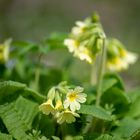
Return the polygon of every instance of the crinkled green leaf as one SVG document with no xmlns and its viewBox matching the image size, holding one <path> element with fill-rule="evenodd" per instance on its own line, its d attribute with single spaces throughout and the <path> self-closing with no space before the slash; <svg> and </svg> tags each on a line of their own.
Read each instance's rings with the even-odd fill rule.
<svg viewBox="0 0 140 140">
<path fill-rule="evenodd" d="M 140 128 L 134 132 L 129 139 L 128 137 L 128 140 L 140 140 Z"/>
<path fill-rule="evenodd" d="M 123 140 L 123 139 L 117 136 L 113 136 L 106 134 L 102 134 L 102 135 L 95 139 L 96 140 Z"/>
<path fill-rule="evenodd" d="M 31 129 L 31 126 L 34 119 L 38 112 L 38 104 L 28 100 L 20 96 L 16 101 L 9 104 L 1 105 L 0 108 L 0 116 L 2 119 L 8 131 L 15 139 L 22 140 L 28 140 L 28 136 L 29 137 L 26 133 L 26 131 Z"/>
<path fill-rule="evenodd" d="M 83 114 L 92 115 L 94 117 L 108 121 L 111 121 L 112 120 L 111 115 L 108 114 L 106 110 L 100 107 L 97 107 L 93 105 L 82 105 L 79 111 L 78 112 Z"/>
<path fill-rule="evenodd" d="M 5 82 L 0 82 L 0 104 L 3 104 L 4 102 L 13 100 L 13 98 L 17 98 L 17 97 L 26 86 L 25 84 L 20 83 L 12 81 L 3 81 Z"/>
<path fill-rule="evenodd" d="M 121 122 L 120 120 L 120 126 L 116 128 L 113 132 L 113 134 L 117 135 L 121 137 L 128 138 L 136 131 L 140 128 L 140 119 L 137 120 L 129 117 L 124 118 Z"/>
<path fill-rule="evenodd" d="M 0 131 L 0 140 L 13 140 L 12 136 L 8 134 L 2 133 Z"/>
<path fill-rule="evenodd" d="M 0 104 L 2 104 L 6 102 L 10 102 L 14 100 L 20 95 L 22 95 L 26 97 L 36 101 L 41 102 L 43 101 L 45 97 L 40 94 L 36 92 L 31 89 L 27 88 L 26 85 L 18 82 L 10 81 L 3 81 L 5 82 L 0 82 Z"/>
</svg>

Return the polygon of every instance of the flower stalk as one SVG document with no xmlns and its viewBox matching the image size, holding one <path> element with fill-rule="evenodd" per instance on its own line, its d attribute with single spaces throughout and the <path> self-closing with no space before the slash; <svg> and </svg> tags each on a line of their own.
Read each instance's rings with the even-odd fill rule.
<svg viewBox="0 0 140 140">
<path fill-rule="evenodd" d="M 97 106 L 100 105 L 100 100 L 102 93 L 102 85 L 104 72 L 106 57 L 106 50 L 105 41 L 105 37 L 103 40 L 103 48 L 101 54 L 99 65 L 98 73 L 97 82 L 97 93 L 96 104 Z"/>
</svg>

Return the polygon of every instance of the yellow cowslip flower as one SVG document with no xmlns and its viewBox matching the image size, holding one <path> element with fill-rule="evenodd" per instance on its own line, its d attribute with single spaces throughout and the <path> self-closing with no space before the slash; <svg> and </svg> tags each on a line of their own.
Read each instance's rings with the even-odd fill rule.
<svg viewBox="0 0 140 140">
<path fill-rule="evenodd" d="M 108 40 L 107 49 L 107 58 L 106 65 L 109 70 L 114 71 L 119 71 L 123 70 L 128 69 L 129 65 L 135 63 L 138 57 L 137 54 L 130 52 L 125 49 L 124 48 L 123 44 L 116 39 L 110 39 Z"/>
<path fill-rule="evenodd" d="M 72 89 L 70 90 L 69 91 L 66 96 L 66 100 L 64 102 L 64 108 L 66 108 L 67 109 L 70 105 L 70 110 L 74 112 L 75 110 L 79 110 L 80 108 L 80 103 L 84 103 L 86 100 L 87 95 L 85 93 L 81 93 L 83 92 L 83 88 L 79 87 L 76 87 L 73 91 Z"/>
<path fill-rule="evenodd" d="M 80 46 L 76 52 L 73 54 L 78 57 L 82 60 L 86 60 L 87 62 L 92 63 L 93 57 L 91 53 L 88 49 L 83 46 Z"/>
<path fill-rule="evenodd" d="M 76 22 L 76 26 L 73 27 L 69 36 L 70 37 L 64 40 L 64 46 L 65 44 L 68 48 L 69 52 L 73 53 L 74 55 L 75 56 L 81 60 L 84 60 L 88 62 L 88 63 L 92 63 L 95 59 L 97 54 L 101 51 L 103 44 L 103 39 L 105 39 L 105 34 L 100 23 L 96 20 L 94 20 L 94 16 L 88 18 L 83 21 L 78 21 Z"/>
<path fill-rule="evenodd" d="M 62 112 L 57 115 L 57 121 L 60 125 L 61 124 L 65 122 L 67 123 L 71 123 L 75 122 L 76 118 L 75 120 L 75 117 L 80 117 L 79 114 L 78 114 L 67 109 L 67 110 L 62 111 Z"/>
<path fill-rule="evenodd" d="M 76 26 L 72 28 L 72 34 L 77 35 L 78 35 L 84 32 L 85 27 L 86 29 L 87 24 L 86 23 L 81 21 L 77 21 L 76 24 Z"/>
<path fill-rule="evenodd" d="M 2 64 L 7 62 L 9 58 L 9 49 L 11 41 L 11 39 L 6 40 L 3 44 L 0 44 L 0 63 L 2 63 Z"/>
<path fill-rule="evenodd" d="M 58 111 L 63 109 L 63 105 L 61 100 L 58 100 L 56 101 L 55 110 L 59 110 Z"/>
<path fill-rule="evenodd" d="M 107 61 L 107 68 L 112 71 L 121 71 L 123 69 L 127 69 L 128 68 L 128 64 L 123 61 L 118 57 L 114 58 L 113 58 Z"/>
<path fill-rule="evenodd" d="M 44 112 L 42 113 L 48 115 L 51 113 L 51 114 L 55 114 L 56 111 L 53 104 L 51 99 L 48 99 L 47 101 L 39 106 L 40 111 Z"/>
<path fill-rule="evenodd" d="M 70 52 L 74 52 L 77 51 L 77 50 L 79 46 L 79 42 L 73 39 L 65 39 L 64 42 L 65 45 L 69 47 L 68 48 Z"/>
<path fill-rule="evenodd" d="M 123 60 L 129 64 L 133 64 L 137 61 L 138 57 L 136 53 L 134 53 L 127 51 L 124 49 L 123 48 L 120 52 L 120 54 L 122 58 L 123 59 L 125 59 Z"/>
</svg>

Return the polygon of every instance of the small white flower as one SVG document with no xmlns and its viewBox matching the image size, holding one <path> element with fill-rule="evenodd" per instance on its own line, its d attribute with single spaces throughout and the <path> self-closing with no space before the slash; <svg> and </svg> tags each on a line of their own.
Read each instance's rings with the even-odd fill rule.
<svg viewBox="0 0 140 140">
<path fill-rule="evenodd" d="M 122 55 L 118 56 L 117 56 L 111 59 L 108 59 L 107 62 L 107 66 L 109 70 L 114 71 L 119 71 L 128 69 L 130 63 L 131 64 L 132 64 L 136 62 L 137 58 L 138 58 L 136 54 L 134 53 L 129 52 L 123 49 L 124 50 L 121 50 L 120 54 Z"/>
<path fill-rule="evenodd" d="M 75 52 L 75 56 L 76 54 L 81 60 L 85 60 L 90 63 L 92 63 L 92 59 L 91 55 L 89 51 L 86 47 L 82 46 L 80 46 L 78 52 L 77 50 L 77 55 Z"/>
<path fill-rule="evenodd" d="M 73 27 L 72 30 L 72 34 L 77 35 L 81 34 L 81 32 L 82 34 L 86 26 L 86 24 L 85 23 L 81 21 L 77 21 L 76 24 L 78 26 Z"/>
<path fill-rule="evenodd" d="M 68 48 L 70 52 L 73 52 L 77 50 L 79 44 L 76 40 L 72 39 L 66 39 L 65 38 L 64 43 Z"/>
<path fill-rule="evenodd" d="M 81 92 L 83 92 L 83 88 L 79 87 L 77 87 L 73 90 L 71 90 L 67 93 L 66 100 L 64 102 L 64 108 L 68 108 L 70 105 L 70 110 L 74 112 L 75 110 L 79 110 L 80 108 L 80 103 L 84 103 L 86 100 L 87 95 L 83 93 Z"/>
<path fill-rule="evenodd" d="M 43 113 L 44 114 L 49 115 L 51 112 L 51 114 L 55 114 L 56 111 L 54 107 L 51 99 L 48 99 L 47 101 L 39 106 L 39 108 Z"/>
<path fill-rule="evenodd" d="M 125 51 L 123 57 L 124 61 L 129 64 L 133 64 L 137 61 L 138 57 L 137 54 L 131 52 Z"/>
<path fill-rule="evenodd" d="M 76 113 L 69 110 L 66 110 L 62 112 L 57 115 L 57 122 L 60 124 L 64 123 L 66 121 L 68 123 L 76 122 L 74 121 L 76 120 L 75 117 L 80 117 L 79 114 Z"/>
</svg>

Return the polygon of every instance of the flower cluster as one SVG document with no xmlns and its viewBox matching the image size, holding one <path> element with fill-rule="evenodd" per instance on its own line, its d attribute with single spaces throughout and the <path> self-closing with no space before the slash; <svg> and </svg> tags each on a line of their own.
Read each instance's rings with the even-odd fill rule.
<svg viewBox="0 0 140 140">
<path fill-rule="evenodd" d="M 69 51 L 74 54 L 75 57 L 77 57 L 82 60 L 86 60 L 87 62 L 91 63 L 95 60 L 96 56 L 100 51 L 102 47 L 103 40 L 105 37 L 104 31 L 103 30 L 99 22 L 99 20 L 100 19 L 94 18 L 98 16 L 97 15 L 93 15 L 95 16 L 88 18 L 83 21 L 78 21 L 76 22 L 76 26 L 72 28 L 72 30 L 68 38 L 64 40 L 64 44 L 67 46 Z"/>
<path fill-rule="evenodd" d="M 75 117 L 80 117 L 78 113 L 75 112 L 80 109 L 80 103 L 82 103 L 86 102 L 86 96 L 88 96 L 84 93 L 83 92 L 84 89 L 81 87 L 75 87 L 74 89 L 69 86 L 65 85 L 67 84 L 61 83 L 59 85 L 50 89 L 47 96 L 47 101 L 40 105 L 39 108 L 43 113 L 44 114 L 49 115 L 51 113 L 56 118 L 58 123 L 61 124 L 64 122 L 71 123 L 76 121 Z"/>
<path fill-rule="evenodd" d="M 10 48 L 11 39 L 6 40 L 3 44 L 0 44 L 0 64 L 3 64 L 7 62 L 9 58 L 9 46 Z"/>
<path fill-rule="evenodd" d="M 119 71 L 127 69 L 129 66 L 129 64 L 131 64 L 135 63 L 138 57 L 135 53 L 130 52 L 126 50 L 122 43 L 116 39 L 108 39 L 107 42 L 107 58 L 106 65 L 109 70 L 114 71 Z"/>
</svg>

